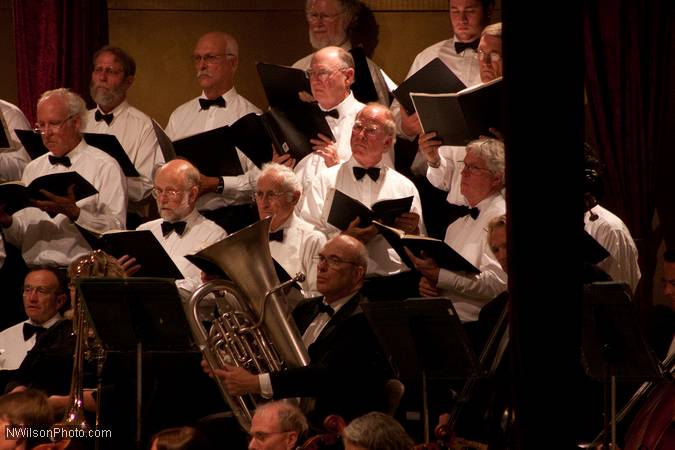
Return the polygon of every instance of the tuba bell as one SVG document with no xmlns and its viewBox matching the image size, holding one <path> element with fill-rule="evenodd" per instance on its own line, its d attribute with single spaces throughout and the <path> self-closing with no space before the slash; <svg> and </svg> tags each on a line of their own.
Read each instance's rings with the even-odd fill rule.
<svg viewBox="0 0 675 450">
<path fill-rule="evenodd" d="M 268 236 L 271 218 L 267 218 L 245 228 L 206 248 L 194 256 L 216 264 L 232 281 L 218 280 L 210 281 L 199 286 L 192 295 L 187 306 L 186 314 L 193 336 L 205 359 L 212 369 L 221 369 L 226 364 L 242 367 L 253 373 L 267 373 L 289 368 L 304 366 L 309 363 L 309 356 L 294 321 L 289 320 L 283 290 L 294 282 L 304 280 L 304 275 L 300 273 L 290 280 L 280 284 L 276 274 L 268 243 Z M 237 396 L 229 395 L 220 377 L 214 377 L 220 391 L 241 427 L 248 431 L 255 406 L 261 399 L 253 395 Z M 218 297 L 219 316 L 214 319 L 208 331 L 200 318 L 200 304 L 211 293 Z"/>
</svg>

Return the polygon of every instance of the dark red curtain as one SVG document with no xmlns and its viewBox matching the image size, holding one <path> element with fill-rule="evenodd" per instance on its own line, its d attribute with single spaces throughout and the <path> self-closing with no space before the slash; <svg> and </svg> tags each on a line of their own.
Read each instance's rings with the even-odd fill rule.
<svg viewBox="0 0 675 450">
<path fill-rule="evenodd" d="M 18 98 L 20 107 L 26 114 L 32 124 L 35 119 L 35 106 L 38 98 L 44 91 L 60 87 L 67 87 L 89 99 L 88 86 L 90 78 L 93 52 L 108 42 L 107 0 L 12 0 L 16 48 Z"/>
<path fill-rule="evenodd" d="M 596 141 L 595 145 L 606 167 L 604 204 L 623 219 L 631 231 L 639 250 L 642 281 L 636 297 L 643 314 L 651 303 L 651 291 L 660 234 L 651 232 L 658 192 L 670 192 L 671 205 L 673 192 L 672 169 L 669 180 L 659 176 L 659 168 L 668 150 L 672 151 L 672 133 L 675 123 L 669 115 L 669 102 L 673 102 L 671 68 L 673 56 L 673 0 L 597 0 L 585 2 L 584 29 L 586 84 L 590 121 Z"/>
</svg>

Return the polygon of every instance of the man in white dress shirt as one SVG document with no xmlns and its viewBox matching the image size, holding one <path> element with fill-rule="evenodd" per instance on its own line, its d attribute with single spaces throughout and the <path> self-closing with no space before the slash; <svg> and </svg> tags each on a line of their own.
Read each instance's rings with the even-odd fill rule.
<svg viewBox="0 0 675 450">
<path fill-rule="evenodd" d="M 140 176 L 127 178 L 128 200 L 129 200 L 128 211 L 132 217 L 132 222 L 127 225 L 132 228 L 149 217 L 150 194 L 152 189 L 152 170 L 164 161 L 153 127 L 151 118 L 136 108 L 130 105 L 126 97 L 128 91 L 135 79 L 136 65 L 134 59 L 120 47 L 105 46 L 95 53 L 90 85 L 90 93 L 96 104 L 96 108 L 89 110 L 85 116 L 83 131 L 88 132 L 115 135 L 136 169 Z"/>
<path fill-rule="evenodd" d="M 35 201 L 32 206 L 18 211 L 11 216 L 0 208 L 0 220 L 6 240 L 21 249 L 24 260 L 28 265 L 51 265 L 66 267 L 76 258 L 90 252 L 91 248 L 75 225 L 79 225 L 99 233 L 114 229 L 125 229 L 127 199 L 126 180 L 117 162 L 106 153 L 86 144 L 80 132 L 81 117 L 86 111 L 85 103 L 80 96 L 64 88 L 44 92 L 38 101 L 36 131 L 40 133 L 49 152 L 28 163 L 21 179 L 27 185 L 40 176 L 75 171 L 95 187 L 97 194 L 75 201 L 74 194 L 58 196 L 43 190 L 45 199 Z"/>
<path fill-rule="evenodd" d="M 357 14 L 360 2 L 353 0 L 306 0 L 306 14 L 310 43 L 316 51 L 329 46 L 336 46 L 348 51 L 353 47 L 348 35 L 348 31 Z M 388 107 L 390 103 L 390 91 L 394 90 L 397 86 L 384 72 L 381 68 L 367 57 L 368 68 L 378 97 L 377 101 Z M 304 70 L 308 70 L 313 56 L 310 54 L 295 62 L 292 67 Z"/>
<path fill-rule="evenodd" d="M 365 105 L 355 99 L 350 87 L 354 80 L 354 60 L 348 52 L 338 47 L 325 47 L 314 54 L 309 68 L 306 72 L 309 79 L 312 95 L 317 101 L 321 110 L 330 112 L 326 119 L 335 138 L 335 142 L 321 134 L 311 141 L 315 154 L 309 155 L 301 160 L 294 169 L 300 180 L 304 190 L 308 189 L 312 181 L 324 169 L 346 161 L 351 157 L 351 150 L 350 143 L 351 131 L 356 115 Z M 278 161 L 283 164 L 283 158 Z M 338 117 L 331 116 L 331 113 Z"/>
<path fill-rule="evenodd" d="M 260 110 L 237 92 L 234 86 L 234 78 L 238 63 L 238 44 L 235 38 L 225 32 L 213 31 L 205 34 L 198 40 L 192 55 L 195 66 L 198 82 L 203 91 L 201 95 L 179 106 L 171 115 L 165 132 L 172 141 L 221 127 L 232 124 L 245 115 L 251 113 L 261 114 Z M 202 212 L 207 211 L 207 216 L 222 226 L 230 233 L 255 221 L 255 213 L 252 203 L 252 199 L 255 183 L 259 170 L 241 151 L 237 150 L 242 172 L 239 176 L 208 177 L 202 174 L 200 184 L 200 196 L 197 203 L 197 209 Z"/>
<path fill-rule="evenodd" d="M 383 164 L 383 155 L 393 147 L 396 136 L 392 114 L 388 108 L 376 103 L 370 103 L 359 112 L 353 126 L 351 137 L 352 157 L 345 163 L 327 169 L 320 174 L 306 193 L 301 215 L 329 238 L 339 234 L 340 230 L 327 222 L 332 202 L 333 191 L 338 190 L 368 206 L 380 200 L 413 197 L 411 211 L 396 218 L 395 226 L 410 234 L 426 233 L 421 218 L 422 210 L 417 190 L 409 179 Z M 352 236 L 365 243 L 369 253 L 367 281 L 364 288 L 366 295 L 372 298 L 394 294 L 403 298 L 416 291 L 415 274 L 409 270 L 372 224 L 365 227 L 360 226 L 356 217 L 344 233 Z M 402 281 L 399 286 L 393 276 Z"/>
<path fill-rule="evenodd" d="M 489 22 L 494 6 L 494 0 L 449 0 L 450 19 L 454 35 L 451 38 L 437 43 L 425 49 L 416 56 L 406 77 L 406 79 L 437 57 L 448 66 L 465 85 L 469 87 L 481 83 L 477 49 L 482 30 Z M 396 118 L 398 130 L 404 135 L 411 139 L 422 132 L 416 112 L 409 116 L 396 100 L 392 105 L 392 110 Z"/>
<path fill-rule="evenodd" d="M 62 319 L 59 309 L 64 305 L 67 299 L 66 292 L 61 283 L 56 271 L 47 267 L 32 269 L 25 278 L 23 288 L 23 300 L 24 310 L 28 319 L 19 323 L 0 332 L 0 349 L 4 350 L 0 357 L 0 370 L 13 370 L 18 368 L 29 350 L 33 348 L 38 337 L 47 329 Z"/>
<path fill-rule="evenodd" d="M 263 168 L 257 181 L 256 194 L 256 203 L 260 219 L 272 216 L 269 243 L 272 257 L 292 276 L 301 271 L 307 277 L 301 285 L 305 298 L 319 295 L 316 286 L 317 267 L 314 258 L 319 252 L 327 240 L 323 234 L 315 230 L 313 226 L 300 218 L 295 212 L 295 208 L 302 195 L 302 187 L 293 171 L 287 167 L 276 163 L 268 163 Z"/>
<path fill-rule="evenodd" d="M 31 126 L 24 114 L 17 106 L 0 99 L 0 114 L 4 120 L 9 134 L 8 138 L 10 146 L 13 150 L 0 153 L 0 181 L 20 180 L 25 167 L 30 161 L 30 157 L 19 140 L 14 129 L 30 130 Z"/>
<path fill-rule="evenodd" d="M 464 160 L 460 162 L 462 179 L 460 188 L 468 205 L 465 216 L 458 219 L 449 225 L 446 231 L 445 242 L 481 271 L 479 275 L 469 275 L 440 268 L 432 258 L 418 258 L 408 251 L 409 256 L 423 277 L 420 282 L 420 293 L 425 296 L 447 295 L 453 302 L 460 318 L 464 322 L 477 320 L 481 307 L 506 289 L 506 274 L 489 248 L 485 231 L 492 218 L 505 214 L 506 206 L 502 191 L 504 184 L 504 144 L 500 141 L 488 138 L 470 142 L 466 147 L 466 153 Z"/>
<path fill-rule="evenodd" d="M 140 225 L 137 229 L 151 231 L 172 259 L 187 281 L 193 284 L 199 284 L 201 271 L 183 256 L 196 253 L 208 246 L 225 238 L 227 234 L 223 229 L 213 222 L 200 214 L 195 207 L 199 189 L 199 183 L 200 175 L 198 169 L 186 160 L 176 159 L 165 164 L 158 169 L 155 176 L 153 194 L 156 199 L 160 218 Z"/>
</svg>

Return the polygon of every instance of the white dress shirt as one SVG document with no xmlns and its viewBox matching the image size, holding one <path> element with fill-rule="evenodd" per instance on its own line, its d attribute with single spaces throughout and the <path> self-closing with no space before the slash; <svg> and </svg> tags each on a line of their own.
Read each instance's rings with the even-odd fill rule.
<svg viewBox="0 0 675 450">
<path fill-rule="evenodd" d="M 227 104 L 225 108 L 213 106 L 207 110 L 202 110 L 198 98 L 206 98 L 204 94 L 189 101 L 178 107 L 171 115 L 165 131 L 169 138 L 173 141 L 217 128 L 232 124 L 245 115 L 251 113 L 261 114 L 261 110 L 239 94 L 233 88 L 222 96 Z M 230 205 L 251 203 L 259 170 L 241 151 L 237 149 L 238 156 L 243 170 L 243 175 L 222 177 L 224 184 L 223 194 L 208 193 L 198 197 L 197 204 L 197 210 L 213 210 Z"/>
<path fill-rule="evenodd" d="M 458 55 L 455 49 L 454 45 L 456 37 L 451 38 L 437 43 L 425 49 L 416 56 L 406 77 L 406 79 L 437 57 L 468 87 L 481 83 L 478 57 L 476 52 L 472 49 L 468 48 Z M 394 101 L 391 108 L 400 134 L 405 136 L 401 129 L 400 105 L 398 101 Z"/>
<path fill-rule="evenodd" d="M 134 203 L 138 203 L 149 196 L 153 187 L 152 177 L 154 168 L 164 162 L 164 158 L 158 143 L 150 117 L 132 106 L 126 100 L 111 111 L 113 119 L 109 126 L 104 120 L 96 122 L 95 117 L 96 108 L 87 111 L 84 120 L 84 132 L 107 134 L 115 135 L 141 177 L 127 177 L 128 196 L 130 204 L 130 210 L 136 210 Z"/>
<path fill-rule="evenodd" d="M 0 369 L 5 370 L 12 370 L 16 369 L 20 366 L 26 355 L 34 346 L 36 342 L 37 334 L 32 335 L 28 340 L 24 340 L 23 331 L 24 324 L 27 323 L 38 326 L 29 319 L 8 328 L 0 332 L 0 351 L 3 351 L 0 355 Z M 58 313 L 39 326 L 46 328 L 50 327 L 64 318 Z"/>
<path fill-rule="evenodd" d="M 584 214 L 584 229 L 611 254 L 611 255 L 596 265 L 603 270 L 616 282 L 623 282 L 628 284 L 633 294 L 641 277 L 638 261 L 638 252 L 629 230 L 620 218 L 600 205 L 596 205 Z M 596 220 L 590 221 L 591 212 L 598 216 Z"/>
<path fill-rule="evenodd" d="M 16 106 L 6 101 L 0 100 L 0 112 L 9 132 L 10 147 L 14 150 L 8 151 L 4 151 L 0 153 L 0 181 L 5 181 L 20 180 L 24 169 L 31 159 L 27 152 L 19 140 L 14 130 L 16 129 L 31 130 L 32 128 L 22 111 Z"/>
<path fill-rule="evenodd" d="M 325 116 L 335 139 L 340 164 L 351 158 L 351 146 L 350 142 L 352 129 L 355 118 L 358 113 L 365 105 L 354 98 L 353 93 L 351 93 L 333 109 L 338 111 L 339 117 Z M 313 153 L 302 159 L 296 166 L 294 170 L 300 181 L 303 187 L 303 192 L 309 189 L 312 182 L 320 172 L 327 168 L 323 158 L 317 154 Z M 390 157 L 388 166 L 393 167 Z"/>
<path fill-rule="evenodd" d="M 67 168 L 62 165 L 52 165 L 48 159 L 49 152 L 30 162 L 24 170 L 22 181 L 27 185 L 40 176 L 75 171 L 88 181 L 98 190 L 97 194 L 80 200 L 76 203 L 80 210 L 76 223 L 95 232 L 102 233 L 109 230 L 125 228 L 127 197 L 126 180 L 117 161 L 104 152 L 88 145 L 82 139 L 79 144 L 67 154 L 71 162 L 71 167 Z M 21 248 L 23 258 L 28 265 L 50 264 L 60 266 L 67 266 L 76 258 L 90 252 L 91 248 L 72 221 L 63 214 L 58 214 L 53 218 L 38 208 L 30 207 L 17 211 L 13 216 L 12 226 L 3 230 L 7 241 Z"/>
<path fill-rule="evenodd" d="M 319 253 L 326 241 L 326 237 L 321 233 L 315 230 L 312 225 L 294 214 L 279 228 L 284 230 L 283 242 L 273 241 L 269 242 L 272 257 L 284 268 L 289 275 L 294 276 L 297 272 L 302 272 L 306 278 L 304 282 L 300 283 L 305 297 L 312 297 L 320 295 L 317 290 L 317 263 L 312 259 Z"/>
<path fill-rule="evenodd" d="M 438 286 L 442 295 L 446 295 L 451 299 L 460 318 L 464 322 L 477 320 L 480 308 L 506 289 L 507 276 L 489 248 L 487 240 L 487 226 L 490 221 L 506 212 L 506 207 L 504 197 L 499 192 L 483 200 L 476 205 L 480 210 L 480 214 L 475 220 L 469 215 L 459 218 L 448 226 L 444 241 L 482 272 L 476 276 L 453 272 L 440 268 Z"/>
<path fill-rule="evenodd" d="M 203 216 L 195 209 L 186 217 L 182 220 L 186 222 L 185 232 L 180 236 L 173 230 L 165 237 L 162 232 L 161 225 L 164 219 L 158 219 L 144 223 L 137 227 L 137 230 L 150 230 L 174 262 L 186 279 L 200 279 L 200 269 L 183 257 L 188 254 L 193 254 L 227 237 L 227 233 L 220 226 Z"/>
<path fill-rule="evenodd" d="M 387 199 L 395 199 L 413 196 L 411 211 L 420 215 L 419 227 L 421 234 L 425 234 L 425 229 L 422 218 L 422 210 L 418 191 L 412 182 L 407 178 L 393 169 L 385 166 L 381 162 L 376 166 L 381 168 L 380 176 L 376 182 L 366 176 L 357 181 L 353 173 L 353 167 L 358 165 L 354 159 L 350 158 L 347 162 L 337 166 L 331 167 L 322 172 L 305 195 L 301 217 L 329 238 L 339 234 L 340 230 L 327 222 L 334 191 L 336 189 L 370 207 L 375 202 Z M 391 275 L 408 270 L 407 266 L 403 263 L 398 255 L 381 235 L 377 234 L 366 245 L 369 254 L 368 269 L 367 275 Z"/>
<path fill-rule="evenodd" d="M 463 161 L 466 155 L 466 147 L 450 146 L 439 146 L 440 164 L 438 168 L 434 168 L 430 166 L 427 167 L 426 176 L 430 183 L 435 187 L 444 191 L 448 191 L 447 202 L 452 204 L 463 205 L 467 204 L 465 197 L 461 193 L 461 178 L 462 164 L 459 162 Z"/>
<path fill-rule="evenodd" d="M 386 106 L 390 106 L 389 92 L 394 90 L 398 87 L 385 72 L 374 62 L 370 58 L 366 58 L 371 78 L 373 81 L 378 98 L 377 102 Z M 311 61 L 314 54 L 312 53 L 295 62 L 292 67 L 305 71 L 310 67 Z M 351 49 L 351 43 L 347 40 L 340 47 L 348 51 Z"/>
</svg>

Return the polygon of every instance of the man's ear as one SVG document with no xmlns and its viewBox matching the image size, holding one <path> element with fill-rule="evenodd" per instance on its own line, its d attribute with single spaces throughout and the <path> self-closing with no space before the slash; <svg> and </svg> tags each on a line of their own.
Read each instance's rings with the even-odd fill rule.
<svg viewBox="0 0 675 450">
<path fill-rule="evenodd" d="M 56 300 L 58 307 L 56 308 L 60 310 L 63 307 L 66 302 L 68 298 L 68 294 L 64 293 L 61 293 L 56 296 Z"/>
<path fill-rule="evenodd" d="M 127 86 L 127 88 L 131 87 L 135 79 L 135 77 L 134 75 L 130 75 L 125 78 L 125 83 Z"/>
<path fill-rule="evenodd" d="M 290 192 L 288 196 L 288 203 L 293 205 L 296 206 L 301 196 L 301 193 L 297 191 L 293 192 Z"/>
<path fill-rule="evenodd" d="M 354 83 L 355 79 L 355 72 L 354 68 L 349 67 L 351 68 L 344 69 L 345 74 L 346 78 L 346 82 L 348 87 L 352 85 Z"/>
<path fill-rule="evenodd" d="M 291 431 L 287 433 L 286 446 L 287 450 L 291 450 L 295 449 L 298 443 L 297 441 L 298 439 L 298 433 L 294 431 Z"/>
</svg>

